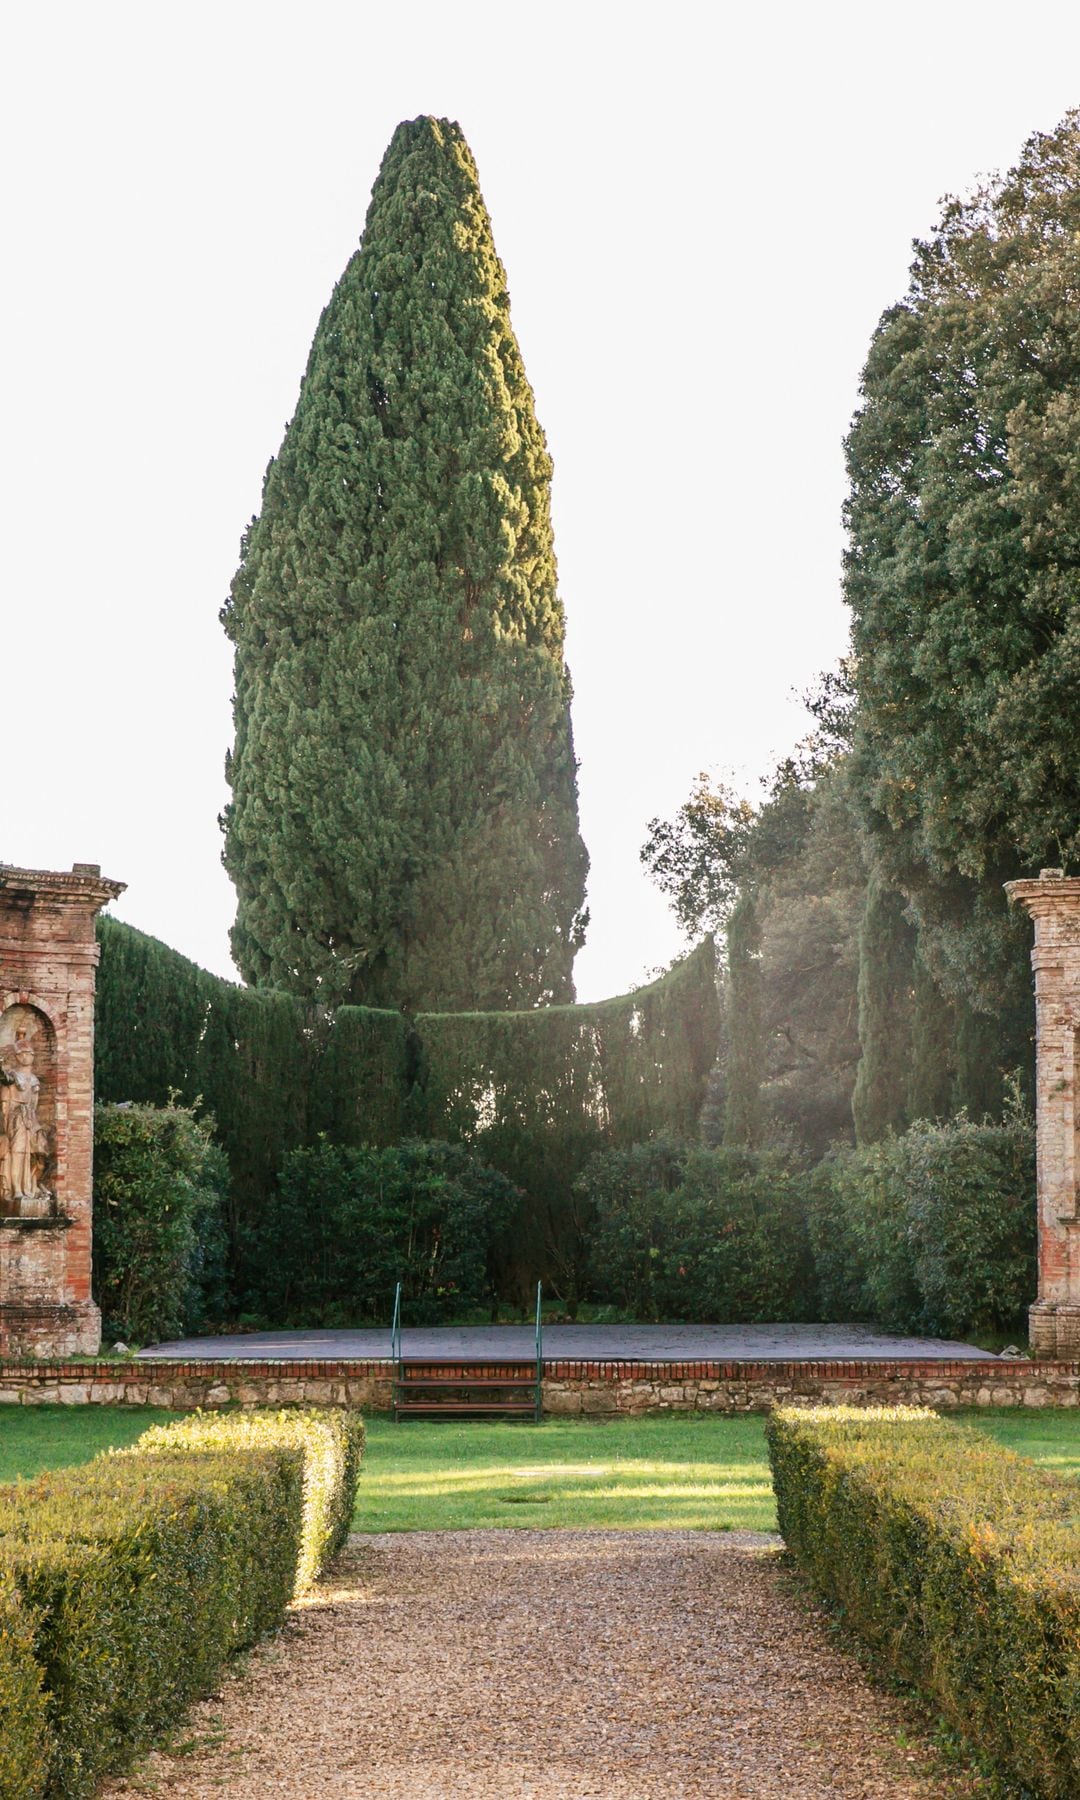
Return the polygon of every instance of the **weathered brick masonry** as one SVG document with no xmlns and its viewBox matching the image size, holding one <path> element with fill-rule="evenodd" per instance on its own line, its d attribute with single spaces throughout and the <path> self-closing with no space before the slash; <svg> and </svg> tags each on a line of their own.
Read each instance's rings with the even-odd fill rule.
<svg viewBox="0 0 1080 1800">
<path fill-rule="evenodd" d="M 1047 869 L 1035 880 L 1016 880 L 1005 885 L 1011 902 L 1024 906 L 1034 921 L 1035 939 L 1032 955 L 1036 1002 L 1036 1089 L 1038 1220 L 1038 1294 L 1029 1316 L 1030 1342 L 1037 1356 L 1066 1357 L 1080 1353 L 1080 1034 L 1080 879 L 1063 877 L 1062 871 Z"/>
<path fill-rule="evenodd" d="M 96 1353 L 100 1343 L 100 1315 L 91 1295 L 94 987 L 98 955 L 93 921 L 100 908 L 123 890 L 123 884 L 103 879 L 96 865 L 76 864 L 71 872 L 30 871 L 0 864 L 0 1060 L 6 1093 L 0 1204 L 0 1354 L 50 1356 Z M 11 1082 L 21 1060 L 34 1087 L 29 1126 L 26 1107 L 17 1126 L 11 1103 L 21 1098 Z M 20 1133 L 24 1153 L 17 1166 L 16 1155 Z"/>
<path fill-rule="evenodd" d="M 548 1361 L 544 1367 L 544 1411 L 552 1415 L 603 1416 L 665 1412 L 760 1413 L 790 1401 L 860 1404 L 919 1404 L 941 1408 L 989 1406 L 1075 1406 L 1080 1404 L 1080 1361 L 883 1360 L 829 1362 L 717 1362 Z M 0 1404 L 125 1404 L 180 1408 L 310 1404 L 389 1409 L 393 1365 L 388 1361 L 152 1361 L 140 1362 L 0 1363 Z"/>
</svg>

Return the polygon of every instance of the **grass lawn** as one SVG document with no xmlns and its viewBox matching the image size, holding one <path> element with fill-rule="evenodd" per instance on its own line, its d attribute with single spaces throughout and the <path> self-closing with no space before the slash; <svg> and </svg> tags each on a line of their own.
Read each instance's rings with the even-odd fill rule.
<svg viewBox="0 0 1080 1800">
<path fill-rule="evenodd" d="M 762 1418 L 669 1415 L 599 1422 L 549 1419 L 540 1424 L 403 1422 L 376 1417 L 368 1421 L 368 1447 L 354 1524 L 363 1532 L 476 1527 L 743 1528 L 776 1529 Z M 149 1425 L 177 1415 L 151 1409 L 47 1406 L 0 1409 L 0 1482 L 88 1459 L 107 1446 L 131 1444 Z M 1054 1473 L 1080 1477 L 1080 1410 L 968 1411 L 962 1418 Z"/>
<path fill-rule="evenodd" d="M 88 1460 L 104 1449 L 129 1445 L 152 1425 L 180 1415 L 168 1411 L 138 1407 L 67 1406 L 48 1404 L 34 1407 L 8 1406 L 0 1409 L 0 1481 L 8 1482 L 19 1476 L 31 1476 L 43 1470 Z"/>
<path fill-rule="evenodd" d="M 1037 1409 L 1027 1410 L 997 1409 L 960 1414 L 961 1420 L 986 1431 L 1004 1446 L 1034 1461 L 1051 1473 L 1075 1478 L 1080 1477 L 1080 1408 L 1074 1409 Z"/>
<path fill-rule="evenodd" d="M 380 1417 L 369 1421 L 367 1451 L 354 1525 L 362 1531 L 438 1530 L 468 1527 L 577 1527 L 775 1530 L 775 1513 L 761 1419 L 678 1415 L 601 1422 L 547 1419 L 540 1424 L 391 1421 Z"/>
</svg>

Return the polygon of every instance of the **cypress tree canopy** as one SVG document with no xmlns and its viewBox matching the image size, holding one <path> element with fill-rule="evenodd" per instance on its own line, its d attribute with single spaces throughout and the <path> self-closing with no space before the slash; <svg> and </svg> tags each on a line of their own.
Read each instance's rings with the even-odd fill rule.
<svg viewBox="0 0 1080 1800">
<path fill-rule="evenodd" d="M 578 832 L 576 775 L 550 514 L 550 462 L 510 320 L 506 287 L 471 154 L 457 124 L 424 117 L 398 126 L 373 191 L 363 238 L 337 286 L 316 331 L 295 414 L 265 480 L 261 512 L 244 537 L 241 565 L 221 617 L 235 648 L 235 745 L 227 767 L 233 797 L 225 816 L 225 864 L 238 890 L 233 952 L 247 980 L 333 1001 L 433 1010 L 518 1008 L 573 999 L 572 959 L 583 938 L 586 854 Z"/>
</svg>

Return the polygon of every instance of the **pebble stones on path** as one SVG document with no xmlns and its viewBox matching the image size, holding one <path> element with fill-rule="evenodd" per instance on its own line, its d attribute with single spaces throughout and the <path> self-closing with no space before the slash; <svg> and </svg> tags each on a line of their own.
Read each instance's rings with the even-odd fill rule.
<svg viewBox="0 0 1080 1800">
<path fill-rule="evenodd" d="M 152 1793 L 174 1800 L 337 1800 L 782 1800 L 942 1800 L 956 1791 L 923 1772 L 890 1701 L 867 1686 L 854 1662 L 831 1646 L 817 1622 L 788 1595 L 775 1553 L 778 1540 L 751 1533 L 502 1530 L 353 1537 L 328 1580 L 215 1696 L 193 1709 L 179 1754 L 154 1754 L 127 1781 L 106 1784 L 108 1800 Z"/>
</svg>

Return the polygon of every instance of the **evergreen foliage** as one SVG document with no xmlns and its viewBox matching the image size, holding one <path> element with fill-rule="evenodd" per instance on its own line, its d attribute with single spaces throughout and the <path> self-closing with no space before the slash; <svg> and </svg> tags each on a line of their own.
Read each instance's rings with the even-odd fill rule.
<svg viewBox="0 0 1080 1800">
<path fill-rule="evenodd" d="M 549 504 L 551 465 L 510 321 L 507 291 L 471 154 L 457 124 L 425 117 L 398 126 L 374 188 L 362 242 L 337 285 L 316 332 L 295 415 L 266 477 L 261 512 L 249 529 L 223 620 L 236 649 L 235 737 L 224 859 L 239 891 L 233 950 L 247 980 L 335 1005 L 343 1001 L 412 1011 L 531 1007 L 573 1000 L 572 961 L 583 935 L 586 855 L 578 833 L 576 779 Z"/>
<path fill-rule="evenodd" d="M 860 1144 L 871 1143 L 906 1126 L 911 1064 L 915 931 L 906 916 L 903 898 L 885 884 L 879 872 L 872 872 L 867 888 L 865 908 L 860 932 L 858 986 L 860 1057 L 852 1102 L 856 1136 Z"/>
<path fill-rule="evenodd" d="M 648 988 L 604 1002 L 521 1012 L 422 1016 L 411 1024 L 399 1013 L 347 1006 L 328 1014 L 292 996 L 234 987 L 124 923 L 99 920 L 100 962 L 95 1041 L 95 1081 L 101 1101 L 201 1104 L 214 1117 L 231 1170 L 229 1217 L 231 1258 L 238 1294 L 260 1312 L 265 1214 L 289 1151 L 313 1144 L 320 1133 L 341 1147 L 384 1147 L 414 1137 L 457 1140 L 509 1178 L 525 1195 L 511 1230 L 492 1248 L 493 1270 L 501 1294 L 518 1293 L 540 1273 L 571 1301 L 579 1291 L 587 1257 L 574 1181 L 591 1153 L 609 1143 L 628 1144 L 643 1136 L 694 1133 L 719 1034 L 714 950 L 710 939 Z"/>
<path fill-rule="evenodd" d="M 519 1208 L 521 1196 L 506 1176 L 472 1158 L 460 1144 L 411 1141 L 386 1149 L 346 1147 L 322 1140 L 287 1156 L 279 1185 L 260 1215 L 254 1253 L 261 1305 L 278 1324 L 293 1327 L 385 1325 L 392 1309 L 395 1284 L 399 1279 L 410 1324 L 433 1324 L 493 1305 L 492 1251 Z M 283 1255 L 283 1245 L 304 1244 L 303 1257 Z"/>
<path fill-rule="evenodd" d="M 590 1156 L 607 1144 L 628 1145 L 653 1136 L 694 1134 L 708 1074 L 715 1058 L 719 1027 L 714 947 L 708 938 L 668 973 L 642 989 L 601 1002 L 518 1014 L 426 1015 L 416 1021 L 424 1046 L 424 1103 L 427 1132 L 459 1138 L 505 1173 L 528 1195 L 497 1276 L 500 1292 L 524 1294 L 539 1271 L 574 1311 L 586 1287 L 588 1215 L 575 1191 L 575 1179 Z"/>
<path fill-rule="evenodd" d="M 659 1140 L 622 1150 L 607 1150 L 590 1161 L 577 1184 L 593 1213 L 590 1236 L 593 1295 L 614 1303 L 637 1319 L 755 1322 L 814 1318 L 817 1313 L 817 1295 L 799 1173 L 788 1160 L 774 1153 L 758 1154 L 734 1148 L 707 1149 Z"/>
<path fill-rule="evenodd" d="M 1080 1547 L 1075 1485 L 1038 1469 L 977 1431 L 916 1408 L 858 1408 L 832 1405 L 815 1408 L 779 1407 L 766 1425 L 782 1539 L 815 1586 L 872 1653 L 874 1670 L 918 1689 L 954 1731 L 965 1737 L 990 1777 L 983 1790 L 1049 1800 L 1071 1800 L 1080 1790 L 1080 1599 L 1076 1578 Z"/>
<path fill-rule="evenodd" d="M 812 1172 L 806 1189 L 810 1231 L 825 1317 L 873 1319 L 892 1329 L 950 1336 L 1022 1329 L 1024 1312 L 1034 1293 L 1036 1224 L 1034 1136 L 1031 1120 L 1016 1101 L 1014 1097 L 1000 1125 L 959 1117 L 938 1125 L 919 1122 L 906 1132 L 854 1150 L 839 1147 Z"/>
<path fill-rule="evenodd" d="M 228 1168 L 212 1137 L 212 1125 L 183 1107 L 98 1106 L 95 1111 L 94 1150 L 94 1290 L 101 1306 L 106 1339 L 118 1337 L 140 1345 L 177 1335 L 206 1315 L 201 1289 L 216 1283 L 220 1297 L 223 1284 L 217 1223 L 223 1211 Z"/>
<path fill-rule="evenodd" d="M 777 769 L 757 810 L 701 776 L 688 801 L 670 822 L 653 820 L 641 857 L 683 923 L 706 919 L 725 926 L 727 954 L 723 1040 L 701 1118 L 702 1137 L 707 1144 L 762 1142 L 819 1156 L 833 1139 L 850 1135 L 852 1088 L 859 1051 L 856 1023 L 857 928 L 866 884 L 861 847 L 847 798 L 844 761 L 819 737 Z"/>
<path fill-rule="evenodd" d="M 726 1039 L 727 1055 L 724 1142 L 729 1145 L 757 1148 L 762 1138 L 761 1088 L 764 1077 L 764 1038 L 762 1008 L 761 936 L 754 894 L 748 890 L 739 896 L 727 926 L 727 978 L 725 992 L 727 1023 Z"/>
<path fill-rule="evenodd" d="M 1008 917 L 1000 883 L 1043 864 L 1066 865 L 1080 853 L 1080 608 L 1080 342 L 1075 304 L 1080 271 L 1080 112 L 1070 113 L 1056 132 L 1031 138 L 1014 170 L 985 184 L 970 200 L 949 200 L 930 240 L 917 244 L 907 295 L 882 316 L 862 379 L 864 400 L 848 441 L 850 493 L 846 594 L 852 613 L 856 695 L 853 741 L 853 788 L 886 881 L 908 897 L 919 925 L 921 951 L 940 986 L 1001 1020 L 991 1064 L 1008 1069 L 1027 1057 L 1030 1022 L 1024 922 Z"/>
</svg>

